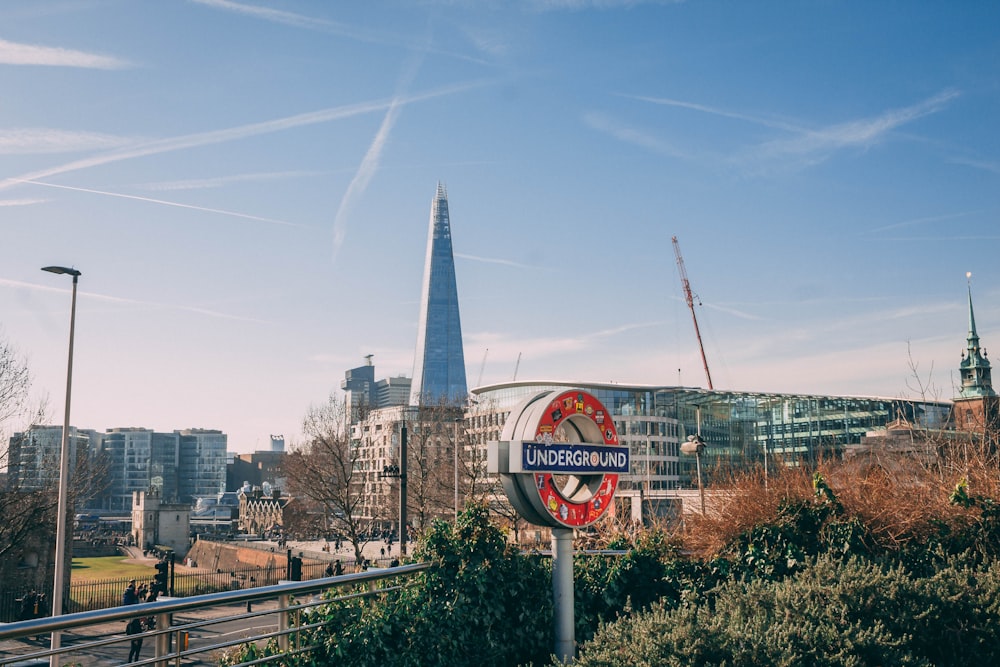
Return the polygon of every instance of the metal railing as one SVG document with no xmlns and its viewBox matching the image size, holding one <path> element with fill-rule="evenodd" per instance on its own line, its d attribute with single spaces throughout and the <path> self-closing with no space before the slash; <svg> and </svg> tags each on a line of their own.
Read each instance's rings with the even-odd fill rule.
<svg viewBox="0 0 1000 667">
<path fill-rule="evenodd" d="M 81 667 L 129 664 L 140 665 L 216 665 L 222 652 L 247 643 L 276 642 L 283 655 L 240 664 L 261 664 L 294 654 L 307 652 L 316 647 L 306 643 L 304 632 L 323 624 L 300 625 L 301 612 L 335 600 L 379 595 L 400 588 L 414 575 L 428 568 L 429 564 L 417 563 L 300 582 L 284 582 L 273 585 L 181 598 L 162 598 L 158 601 L 35 619 L 0 625 L 0 666 L 47 664 L 56 655 L 55 663 L 77 665 Z M 130 662 L 124 657 L 132 642 L 152 639 L 153 656 Z M 155 618 L 155 629 L 127 636 L 123 623 L 135 618 Z M 48 645 L 46 634 L 62 633 L 61 648 L 34 650 L 33 641 Z M 332 597 L 324 597 L 321 593 L 331 589 L 346 589 Z"/>
</svg>

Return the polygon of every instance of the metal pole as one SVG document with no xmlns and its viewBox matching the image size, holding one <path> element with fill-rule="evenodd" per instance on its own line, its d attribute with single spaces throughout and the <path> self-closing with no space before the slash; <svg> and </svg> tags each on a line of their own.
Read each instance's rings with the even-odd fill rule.
<svg viewBox="0 0 1000 667">
<path fill-rule="evenodd" d="M 399 522 L 400 556 L 405 556 L 407 552 L 407 534 L 406 530 L 407 520 L 407 430 L 404 421 L 401 428 L 400 449 L 400 489 Z"/>
<path fill-rule="evenodd" d="M 52 603 L 52 616 L 62 615 L 64 586 L 67 533 L 66 516 L 68 510 L 69 444 L 70 416 L 76 300 L 79 271 L 62 267 L 45 267 L 44 270 L 55 273 L 72 275 L 72 292 L 65 406 L 60 457 L 59 480 L 57 508 L 55 558 Z M 50 648 L 54 650 L 61 647 L 61 634 L 58 629 L 51 633 Z M 59 667 L 60 654 L 50 655 L 50 667 Z"/>
<path fill-rule="evenodd" d="M 555 654 L 562 662 L 567 663 L 575 658 L 574 578 L 573 573 L 573 548 L 572 544 L 573 530 L 569 528 L 552 528 L 552 551 L 553 555 L 552 572 L 554 610 Z"/>
<path fill-rule="evenodd" d="M 701 512 L 704 517 L 705 514 L 705 500 L 704 487 L 702 481 L 701 465 L 700 464 L 701 453 L 700 450 L 696 453 L 696 461 L 698 481 L 700 496 Z"/>
<path fill-rule="evenodd" d="M 459 509 L 459 481 L 458 464 L 459 460 L 458 447 L 458 428 L 459 420 L 457 417 L 454 422 L 454 509 L 456 523 L 458 519 Z"/>
</svg>

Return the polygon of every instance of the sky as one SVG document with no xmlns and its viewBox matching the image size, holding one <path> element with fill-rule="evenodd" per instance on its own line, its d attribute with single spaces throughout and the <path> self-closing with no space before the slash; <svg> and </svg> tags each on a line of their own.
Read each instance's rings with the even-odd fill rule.
<svg viewBox="0 0 1000 667">
<path fill-rule="evenodd" d="M 61 424 L 66 381 L 71 279 L 38 270 L 53 264 L 80 269 L 70 421 L 79 428 L 221 429 L 237 453 L 269 448 L 271 433 L 297 444 L 306 411 L 339 393 L 344 373 L 372 356 L 378 378 L 411 374 L 430 208 L 439 181 L 448 191 L 469 386 L 521 380 L 708 386 L 672 243 L 678 240 L 715 389 L 950 400 L 967 334 L 970 285 L 982 344 L 1000 344 L 1000 5 L 994 2 L 525 0 L 377 0 L 351 3 L 296 0 L 11 0 L 0 4 L 0 335 L 30 365 L 33 401 L 46 403 L 49 423 Z"/>
</svg>

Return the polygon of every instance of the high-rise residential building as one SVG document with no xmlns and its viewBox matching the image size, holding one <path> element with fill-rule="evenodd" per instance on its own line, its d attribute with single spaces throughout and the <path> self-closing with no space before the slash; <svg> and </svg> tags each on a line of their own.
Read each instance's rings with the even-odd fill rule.
<svg viewBox="0 0 1000 667">
<path fill-rule="evenodd" d="M 439 183 L 431 208 L 430 223 L 422 287 L 420 312 L 410 398 L 411 405 L 444 403 L 455 405 L 465 402 L 468 395 L 454 260 L 447 193 L 443 185 Z"/>
</svg>

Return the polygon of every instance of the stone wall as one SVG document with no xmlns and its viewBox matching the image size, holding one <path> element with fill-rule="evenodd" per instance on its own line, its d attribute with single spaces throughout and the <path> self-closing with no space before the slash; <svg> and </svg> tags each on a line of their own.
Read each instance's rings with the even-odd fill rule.
<svg viewBox="0 0 1000 667">
<path fill-rule="evenodd" d="M 287 550 L 268 545 L 252 546 L 234 543 L 224 543 L 199 538 L 187 553 L 187 558 L 192 560 L 197 568 L 223 572 L 256 567 L 265 568 L 272 567 L 287 568 Z M 303 559 L 304 564 L 320 562 L 307 557 Z M 294 551 L 292 555 L 298 555 L 299 551 Z"/>
</svg>

